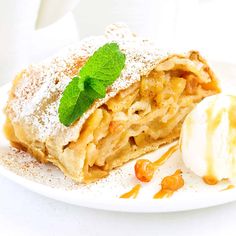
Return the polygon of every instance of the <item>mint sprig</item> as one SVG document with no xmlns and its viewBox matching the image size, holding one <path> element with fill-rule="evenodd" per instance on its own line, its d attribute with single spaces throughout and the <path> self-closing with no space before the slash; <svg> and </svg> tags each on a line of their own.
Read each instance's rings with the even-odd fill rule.
<svg viewBox="0 0 236 236">
<path fill-rule="evenodd" d="M 104 98 L 106 93 L 106 88 L 110 85 L 119 77 L 121 72 L 124 67 L 125 63 L 125 55 L 120 51 L 119 46 L 115 43 L 108 43 L 98 49 L 88 60 L 84 66 L 80 69 L 78 76 L 74 77 L 68 85 L 63 93 L 60 103 L 58 113 L 59 111 L 59 118 L 60 122 L 66 126 L 70 126 L 72 124 L 80 117 L 86 112 L 96 99 L 100 98 Z"/>
</svg>

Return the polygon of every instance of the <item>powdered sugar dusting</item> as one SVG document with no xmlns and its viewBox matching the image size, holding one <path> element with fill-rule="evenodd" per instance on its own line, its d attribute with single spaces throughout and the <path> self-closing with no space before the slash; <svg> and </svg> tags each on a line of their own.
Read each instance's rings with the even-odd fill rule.
<svg viewBox="0 0 236 236">
<path fill-rule="evenodd" d="M 124 24 L 113 24 L 107 28 L 105 35 L 96 37 L 91 37 L 84 40 L 75 45 L 68 48 L 52 58 L 47 59 L 41 63 L 30 66 L 22 72 L 20 80 L 12 92 L 14 97 L 8 104 L 6 111 L 13 122 L 20 123 L 22 127 L 26 132 L 34 134 L 35 140 L 45 143 L 49 139 L 57 139 L 57 145 L 62 147 L 71 141 L 77 140 L 79 135 L 80 130 L 86 119 L 92 114 L 95 109 L 106 102 L 110 98 L 116 95 L 119 91 L 128 87 L 132 84 L 140 80 L 140 76 L 149 73 L 159 60 L 163 59 L 167 54 L 160 51 L 149 41 L 135 36 Z M 107 91 L 106 98 L 95 101 L 89 110 L 72 126 L 68 128 L 60 124 L 58 116 L 58 108 L 61 95 L 73 76 L 78 72 L 79 67 L 75 64 L 85 60 L 89 57 L 100 47 L 109 42 L 118 42 L 120 49 L 126 54 L 126 65 L 120 76 Z"/>
<path fill-rule="evenodd" d="M 8 147 L 6 148 L 0 147 L 0 165 L 4 167 L 14 173 L 29 180 L 48 186 L 52 188 L 67 190 L 77 190 L 82 195 L 86 195 L 93 192 L 97 194 L 102 194 L 103 188 L 107 188 L 105 186 L 111 182 L 113 182 L 113 192 L 118 185 L 122 188 L 127 188 L 127 185 L 132 184 L 136 182 L 135 178 L 132 178 L 128 181 L 132 171 L 131 172 L 132 166 L 126 166 L 124 170 L 120 169 L 114 170 L 108 178 L 101 179 L 101 180 L 91 184 L 79 184 L 73 181 L 68 177 L 67 177 L 55 166 L 51 164 L 42 164 L 30 156 L 30 154 L 18 150 L 14 148 Z"/>
</svg>

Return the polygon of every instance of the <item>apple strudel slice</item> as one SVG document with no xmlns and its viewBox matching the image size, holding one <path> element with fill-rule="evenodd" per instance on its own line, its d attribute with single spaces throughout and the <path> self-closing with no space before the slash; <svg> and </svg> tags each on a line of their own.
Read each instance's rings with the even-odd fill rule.
<svg viewBox="0 0 236 236">
<path fill-rule="evenodd" d="M 205 97 L 220 92 L 219 86 L 214 74 L 204 59 L 195 50 L 182 55 L 163 53 L 147 40 L 135 36 L 125 25 L 117 24 L 108 27 L 104 35 L 87 39 L 53 57 L 42 62 L 30 66 L 17 75 L 9 95 L 9 99 L 5 110 L 6 116 L 5 132 L 12 145 L 31 154 L 41 162 L 51 162 L 60 168 L 65 174 L 78 182 L 92 182 L 108 175 L 111 170 L 122 165 L 130 160 L 157 149 L 162 145 L 171 142 L 179 137 L 181 125 L 185 117 L 193 108 L 199 102 Z M 109 42 L 116 42 L 126 57 L 125 66 L 120 75 L 111 86 L 107 87 L 105 97 L 94 101 L 87 111 L 71 125 L 67 127 L 60 123 L 58 116 L 58 108 L 63 92 L 70 81 L 98 48 Z"/>
</svg>

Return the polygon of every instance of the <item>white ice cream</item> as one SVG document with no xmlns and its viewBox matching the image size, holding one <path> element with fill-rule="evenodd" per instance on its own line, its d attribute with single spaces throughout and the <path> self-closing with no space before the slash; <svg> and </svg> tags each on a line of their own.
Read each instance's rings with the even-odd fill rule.
<svg viewBox="0 0 236 236">
<path fill-rule="evenodd" d="M 186 166 L 199 176 L 204 178 L 206 182 L 213 184 L 214 182 L 219 181 L 225 178 L 229 179 L 236 184 L 236 96 L 224 95 L 220 94 L 206 98 L 196 106 L 196 107 L 186 118 L 183 124 L 181 133 L 180 144 L 183 160 Z"/>
</svg>

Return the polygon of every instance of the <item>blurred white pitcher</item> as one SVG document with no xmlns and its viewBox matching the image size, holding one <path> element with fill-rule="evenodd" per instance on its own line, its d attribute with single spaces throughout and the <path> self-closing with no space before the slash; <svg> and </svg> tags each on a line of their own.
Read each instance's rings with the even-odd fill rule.
<svg viewBox="0 0 236 236">
<path fill-rule="evenodd" d="M 10 81 L 18 71 L 31 62 L 39 60 L 44 56 L 45 58 L 45 52 L 49 52 L 53 48 L 58 48 L 63 46 L 67 43 L 71 42 L 70 38 L 77 40 L 77 31 L 73 16 L 68 20 L 59 23 L 59 28 L 56 24 L 45 29 L 36 31 L 35 27 L 36 23 L 39 29 L 53 23 L 74 8 L 78 0 L 59 0 L 61 1 L 53 0 L 4 0 L 0 2 L 0 79 L 0 85 Z"/>
<path fill-rule="evenodd" d="M 37 13 L 38 3 L 36 5 L 33 1 L 19 0 L 21 1 L 13 0 L 6 1 L 0 1 L 0 33 L 1 37 L 0 42 L 0 78 L 1 84 L 9 79 L 11 72 L 24 65 L 25 62 L 29 60 L 29 53 L 27 49 L 31 47 L 32 37 L 32 31 L 34 28 L 34 21 Z"/>
</svg>

